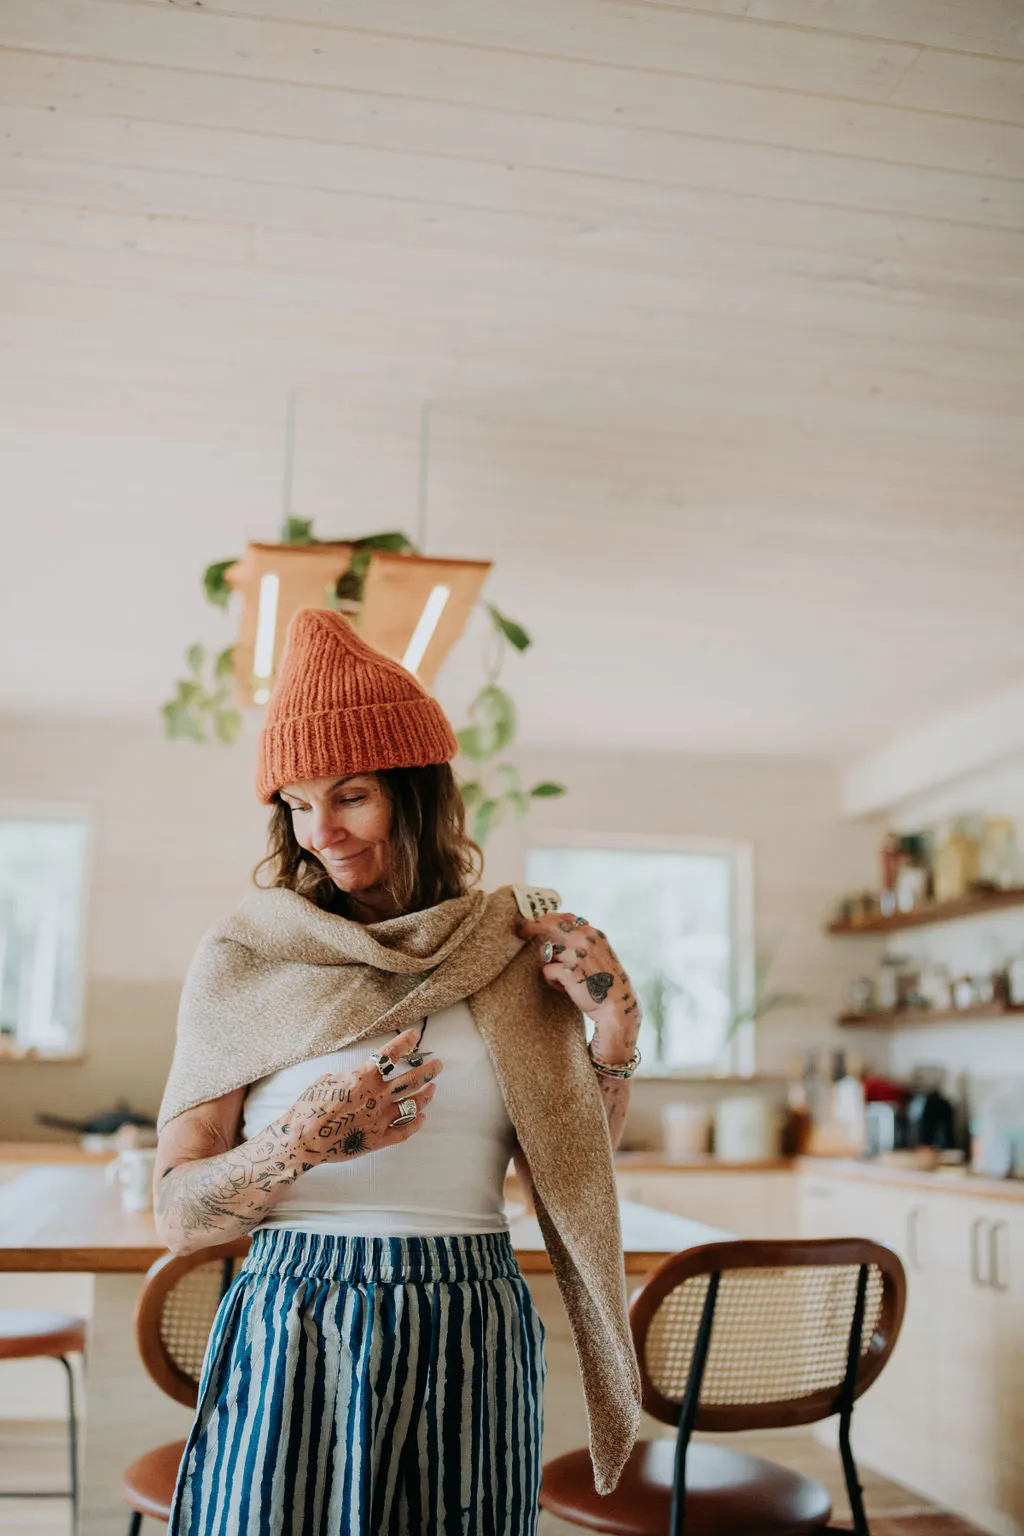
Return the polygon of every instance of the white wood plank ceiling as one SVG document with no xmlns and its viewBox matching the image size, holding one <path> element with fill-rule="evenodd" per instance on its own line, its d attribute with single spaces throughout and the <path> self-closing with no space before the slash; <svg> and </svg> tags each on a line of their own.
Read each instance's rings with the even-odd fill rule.
<svg viewBox="0 0 1024 1536">
<path fill-rule="evenodd" d="M 189 640 L 230 638 L 196 590 L 200 567 L 278 528 L 286 392 L 298 389 L 294 509 L 326 535 L 417 525 L 422 407 L 429 401 L 428 548 L 495 559 L 492 595 L 536 632 L 537 651 L 514 667 L 525 738 L 725 753 L 788 753 L 846 759 L 1024 677 L 1024 0 L 257 0 L 0 0 L 0 647 L 0 710 L 153 713 Z M 472 634 L 451 661 L 438 690 L 455 712 L 479 667 Z"/>
</svg>

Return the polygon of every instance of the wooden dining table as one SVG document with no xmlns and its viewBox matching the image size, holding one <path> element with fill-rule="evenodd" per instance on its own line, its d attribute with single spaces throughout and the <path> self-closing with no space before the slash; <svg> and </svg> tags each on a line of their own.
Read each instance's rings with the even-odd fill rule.
<svg viewBox="0 0 1024 1536">
<path fill-rule="evenodd" d="M 78 1536 L 123 1536 L 127 1513 L 118 1493 L 121 1471 L 136 1455 L 162 1442 L 186 1437 L 192 1413 L 163 1395 L 144 1372 L 135 1344 L 134 1312 L 147 1269 L 167 1251 L 157 1237 L 151 1212 L 126 1213 L 102 1166 L 31 1166 L 13 1175 L 0 1189 L 0 1273 L 79 1274 L 91 1276 L 92 1302 L 87 1344 L 86 1397 Z M 536 1218 L 511 1204 L 507 1212 L 517 1261 L 526 1276 L 547 1331 L 544 1452 L 546 1458 L 587 1442 L 587 1423 L 577 1363 L 567 1319 Z M 720 1229 L 623 1200 L 620 1204 L 627 1281 L 632 1290 L 654 1266 L 673 1253 L 732 1235 Z"/>
</svg>

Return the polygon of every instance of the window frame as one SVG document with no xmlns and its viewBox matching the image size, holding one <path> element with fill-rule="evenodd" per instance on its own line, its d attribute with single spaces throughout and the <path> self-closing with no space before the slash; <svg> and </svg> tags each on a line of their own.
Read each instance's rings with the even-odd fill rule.
<svg viewBox="0 0 1024 1536">
<path fill-rule="evenodd" d="M 755 979 L 754 874 L 753 845 L 747 840 L 710 837 L 700 835 L 615 833 L 584 831 L 549 831 L 538 828 L 528 836 L 523 858 L 524 871 L 530 854 L 548 848 L 602 849 L 644 853 L 657 852 L 720 856 L 729 863 L 731 949 L 730 984 L 734 1009 L 747 1010 L 753 1002 Z M 751 1019 L 740 1026 L 722 1054 L 719 1069 L 704 1068 L 689 1072 L 675 1066 L 655 1071 L 642 1065 L 637 1075 L 657 1079 L 732 1075 L 748 1078 L 756 1074 L 756 1023 Z"/>
<path fill-rule="evenodd" d="M 65 1050 L 12 1049 L 5 1053 L 0 1045 L 0 1065 L 21 1063 L 61 1063 L 81 1061 L 85 1055 L 88 950 L 90 941 L 90 905 L 93 886 L 96 817 L 93 808 L 81 803 L 58 801 L 51 802 L 3 797 L 0 801 L 0 821 L 72 822 L 82 827 L 84 832 L 82 864 L 81 896 L 78 918 L 78 941 L 71 988 L 75 1009 L 75 1029 L 73 1038 Z"/>
</svg>

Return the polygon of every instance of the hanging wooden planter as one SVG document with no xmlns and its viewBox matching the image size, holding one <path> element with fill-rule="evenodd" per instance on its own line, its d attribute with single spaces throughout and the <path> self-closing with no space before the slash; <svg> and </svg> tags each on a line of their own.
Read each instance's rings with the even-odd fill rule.
<svg viewBox="0 0 1024 1536">
<path fill-rule="evenodd" d="M 408 667 L 429 687 L 449 650 L 461 636 L 492 562 L 435 558 L 375 549 L 369 556 L 360 600 L 338 599 L 335 594 L 340 577 L 348 570 L 356 547 L 353 543 L 249 544 L 243 557 L 224 572 L 224 580 L 243 597 L 242 620 L 232 659 L 238 698 L 244 708 L 265 704 L 279 663 L 290 619 L 297 609 L 308 606 L 345 611 L 367 642 Z"/>
<path fill-rule="evenodd" d="M 298 544 L 250 544 L 242 558 L 223 573 L 228 584 L 243 597 L 243 606 L 239 633 L 232 656 L 238 699 L 243 708 L 265 704 L 280 659 L 290 618 L 297 609 L 307 606 L 328 608 L 338 581 L 350 563 L 354 546 L 346 543 Z"/>
<path fill-rule="evenodd" d="M 431 686 L 447 653 L 460 638 L 493 563 L 486 561 L 438 558 L 376 550 L 370 560 L 364 584 L 362 607 L 357 626 L 362 638 L 415 673 L 426 686 Z"/>
</svg>

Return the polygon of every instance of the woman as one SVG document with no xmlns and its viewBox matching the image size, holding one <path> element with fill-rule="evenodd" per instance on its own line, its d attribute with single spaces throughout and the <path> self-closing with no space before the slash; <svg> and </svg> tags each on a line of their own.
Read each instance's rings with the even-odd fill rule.
<svg viewBox="0 0 1024 1536">
<path fill-rule="evenodd" d="M 204 1362 L 197 1412 L 176 1488 L 170 1536 L 469 1533 L 527 1536 L 537 1528 L 544 1331 L 512 1252 L 501 1200 L 510 1153 L 532 1193 L 574 1334 L 586 1393 L 597 1488 L 613 1488 L 639 1426 L 639 1380 L 628 1325 L 611 1149 L 623 1122 L 640 1015 L 626 975 L 603 934 L 568 912 L 523 919 L 513 890 L 473 891 L 480 851 L 466 838 L 462 805 L 450 766 L 458 743 L 440 707 L 412 675 L 362 642 L 344 618 L 324 610 L 296 614 L 260 741 L 256 791 L 271 811 L 271 883 L 205 936 L 183 987 L 175 1056 L 160 1112 L 154 1207 L 161 1241 L 181 1253 L 253 1233 L 250 1254 L 219 1309 Z M 588 1049 L 581 1010 L 595 1023 Z"/>
</svg>

